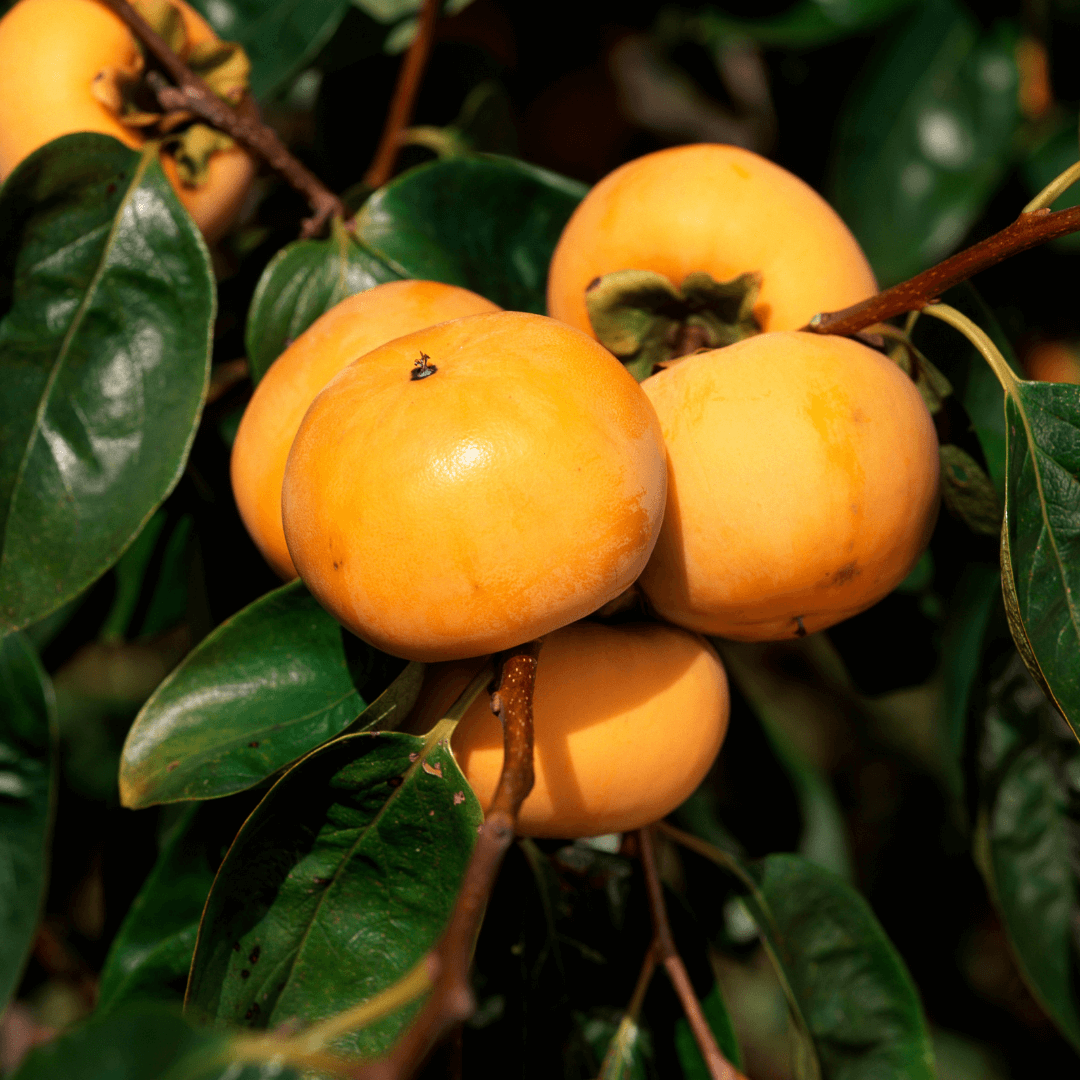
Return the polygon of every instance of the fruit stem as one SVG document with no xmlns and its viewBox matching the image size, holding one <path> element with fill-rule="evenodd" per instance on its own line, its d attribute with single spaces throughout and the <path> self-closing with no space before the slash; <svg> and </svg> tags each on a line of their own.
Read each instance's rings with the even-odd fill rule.
<svg viewBox="0 0 1080 1080">
<path fill-rule="evenodd" d="M 494 672 L 493 663 L 489 660 L 481 668 L 445 714 L 425 736 L 425 747 L 443 737 L 448 737 L 480 693 L 491 681 Z"/>
<path fill-rule="evenodd" d="M 638 830 L 640 855 L 645 877 L 654 930 L 654 936 L 651 950 L 665 969 L 679 998 L 698 1047 L 712 1080 L 739 1080 L 739 1074 L 721 1052 L 695 993 L 684 963 L 676 949 L 668 917 L 656 861 L 653 825 Z"/>
<path fill-rule="evenodd" d="M 1056 201 L 1059 196 L 1080 179 L 1080 162 L 1076 162 L 1051 181 L 1023 208 L 1023 213 L 1031 213 L 1044 208 L 1048 208 Z"/>
<path fill-rule="evenodd" d="M 981 354 L 994 372 L 1006 393 L 1016 399 L 1018 395 L 1018 379 L 1000 351 L 984 330 L 963 313 L 948 305 L 937 303 L 926 306 L 922 310 L 923 314 L 932 316 L 952 326 L 961 332 Z"/>
<path fill-rule="evenodd" d="M 310 237 L 319 235 L 333 215 L 345 219 L 350 216 L 344 203 L 309 170 L 289 152 L 274 130 L 260 120 L 254 100 L 247 94 L 237 110 L 219 97 L 195 74 L 127 0 L 100 0 L 106 7 L 118 16 L 153 56 L 176 85 L 170 85 L 158 72 L 149 72 L 147 80 L 165 111 L 188 110 L 210 125 L 224 132 L 265 161 L 308 200 L 314 214 L 303 222 L 302 235 Z"/>
<path fill-rule="evenodd" d="M 620 1067 L 630 1055 L 634 1041 L 638 1033 L 637 1019 L 657 964 L 656 949 L 650 944 L 645 956 L 633 994 L 616 1031 L 609 1044 L 600 1069 L 599 1080 L 623 1075 Z"/>
<path fill-rule="evenodd" d="M 404 133 L 411 120 L 418 92 L 431 50 L 440 7 L 440 0 L 424 0 L 419 16 L 416 34 L 402 63 L 382 134 L 372 162 L 363 179 L 365 185 L 373 189 L 381 187 L 391 178 L 399 149 L 404 140 Z"/>
<path fill-rule="evenodd" d="M 816 314 L 802 330 L 823 334 L 852 335 L 872 325 L 905 313 L 922 309 L 934 302 L 943 292 L 1007 258 L 1053 239 L 1080 230 L 1080 205 L 1054 212 L 1044 208 L 1021 213 L 1018 219 L 1004 229 L 941 262 L 935 266 L 868 299 L 836 312 Z"/>
</svg>

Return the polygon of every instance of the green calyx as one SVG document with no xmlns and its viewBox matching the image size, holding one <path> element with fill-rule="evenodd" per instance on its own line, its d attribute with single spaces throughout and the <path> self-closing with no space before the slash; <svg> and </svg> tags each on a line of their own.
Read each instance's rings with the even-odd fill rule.
<svg viewBox="0 0 1080 1080">
<path fill-rule="evenodd" d="M 146 66 L 144 60 L 130 70 L 109 69 L 99 72 L 90 87 L 94 97 L 127 126 L 138 129 L 147 139 L 162 139 L 164 147 L 176 160 L 180 180 L 186 187 L 199 187 L 207 180 L 210 157 L 216 152 L 233 147 L 234 141 L 230 136 L 194 119 L 188 111 L 161 112 L 155 95 L 145 81 Z M 249 86 L 250 63 L 243 49 L 237 44 L 212 40 L 194 44 L 189 43 L 180 9 L 170 0 L 134 0 L 133 5 L 176 54 L 222 99 L 235 106 L 244 98 Z"/>
<path fill-rule="evenodd" d="M 745 273 L 727 282 L 717 282 L 705 272 L 690 273 L 677 288 L 667 277 L 648 270 L 622 270 L 598 278 L 587 288 L 585 298 L 590 321 L 600 342 L 617 356 L 639 381 L 650 376 L 656 366 L 702 349 L 721 348 L 762 332 L 753 312 L 760 288 L 760 273 Z"/>
</svg>

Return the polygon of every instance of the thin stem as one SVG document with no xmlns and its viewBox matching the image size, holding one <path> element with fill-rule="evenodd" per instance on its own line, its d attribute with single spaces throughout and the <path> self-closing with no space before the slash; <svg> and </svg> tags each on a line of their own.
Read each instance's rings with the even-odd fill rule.
<svg viewBox="0 0 1080 1080">
<path fill-rule="evenodd" d="M 214 127 L 226 133 L 247 149 L 260 157 L 307 199 L 314 214 L 303 223 L 303 236 L 316 236 L 322 232 L 330 218 L 336 215 L 344 219 L 349 217 L 345 204 L 296 158 L 288 150 L 274 131 L 260 120 L 253 100 L 248 94 L 237 110 L 220 98 L 170 48 L 167 43 L 126 0 L 100 0 L 121 19 L 177 85 L 172 87 L 158 72 L 149 72 L 147 80 L 165 111 L 187 110 Z"/>
<path fill-rule="evenodd" d="M 1058 237 L 1080 230 L 1080 206 L 1054 212 L 1044 209 L 1021 214 L 1019 218 L 1004 229 L 908 280 L 883 291 L 870 298 L 837 312 L 817 314 L 802 330 L 824 334 L 852 335 L 867 327 L 905 313 L 921 309 L 934 302 L 943 292 L 1009 257 Z"/>
<path fill-rule="evenodd" d="M 738 1080 L 739 1074 L 721 1053 L 694 991 L 684 964 L 676 949 L 668 918 L 656 861 L 652 826 L 639 830 L 640 855 L 645 877 L 654 928 L 653 950 L 664 967 L 679 998 L 699 1049 L 713 1080 Z"/>
<path fill-rule="evenodd" d="M 1076 162 L 1065 170 L 1042 189 L 1023 209 L 1023 213 L 1031 213 L 1041 209 L 1050 207 L 1065 191 L 1080 179 L 1080 162 Z"/>
<path fill-rule="evenodd" d="M 1001 383 L 1006 393 L 1015 397 L 1018 391 L 1018 379 L 1000 351 L 986 332 L 967 316 L 951 306 L 939 303 L 926 306 L 922 310 L 923 314 L 932 316 L 952 326 L 964 334 L 983 356 Z"/>
<path fill-rule="evenodd" d="M 635 1033 L 639 1014 L 649 985 L 656 968 L 657 957 L 655 948 L 651 943 L 645 956 L 631 999 L 615 1033 L 610 1042 L 600 1069 L 599 1080 L 606 1080 L 610 1076 L 618 1075 L 616 1070 L 621 1058 L 625 1057 L 630 1049 L 629 1042 Z"/>
<path fill-rule="evenodd" d="M 455 726 L 465 714 L 484 688 L 490 683 L 494 672 L 493 665 L 490 658 L 480 669 L 454 703 L 426 737 L 430 738 L 432 733 L 436 731 L 443 722 L 452 721 Z"/>
<path fill-rule="evenodd" d="M 401 67 L 385 125 L 372 163 L 364 177 L 365 184 L 372 189 L 379 188 L 391 178 L 403 133 L 410 123 L 424 72 L 431 51 L 441 0 L 425 0 L 419 16 L 416 35 L 408 50 Z"/>
</svg>

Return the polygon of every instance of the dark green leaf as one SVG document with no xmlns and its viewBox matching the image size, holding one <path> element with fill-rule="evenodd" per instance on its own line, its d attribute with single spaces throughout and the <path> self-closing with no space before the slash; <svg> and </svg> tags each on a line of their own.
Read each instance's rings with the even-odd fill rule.
<svg viewBox="0 0 1080 1080">
<path fill-rule="evenodd" d="M 34 650 L 21 633 L 0 638 L 0 1012 L 17 987 L 37 926 L 48 874 L 48 847 L 53 808 L 54 759 L 56 735 L 55 707 L 51 685 Z"/>
<path fill-rule="evenodd" d="M 876 1080 L 880 1077 L 903 1077 L 907 1080 L 935 1080 L 933 1053 L 918 994 L 908 972 L 863 897 L 835 875 L 796 855 L 774 854 L 749 865 L 729 851 L 687 838 L 685 843 L 732 874 L 746 890 L 742 900 L 758 927 L 790 1006 L 798 1034 L 796 1075 L 831 1080 Z"/>
<path fill-rule="evenodd" d="M 188 807 L 170 832 L 155 865 L 128 912 L 112 944 L 100 977 L 97 1011 L 101 1016 L 137 1000 L 156 1000 L 182 1006 L 201 915 L 215 875 L 231 841 L 255 803 L 250 795 Z"/>
<path fill-rule="evenodd" d="M 1015 380 L 1006 400 L 1008 439 L 1006 517 L 1003 533 L 1002 573 L 1007 612 L 1014 639 L 1030 669 L 1076 732 L 1080 723 L 1080 386 Z"/>
<path fill-rule="evenodd" d="M 156 803 L 220 797 L 252 786 L 341 732 L 369 706 L 357 686 L 370 677 L 375 695 L 400 671 L 400 665 L 347 633 L 312 597 L 298 579 L 256 600 L 209 635 L 154 692 L 130 727 L 120 765 L 120 795 L 125 806 L 142 807 Z M 391 727 L 405 716 L 419 689 L 418 664 L 401 671 L 403 681 L 384 703 L 379 721 Z M 378 678 L 389 666 L 388 679 Z"/>
<path fill-rule="evenodd" d="M 767 47 L 788 49 L 807 48 L 823 45 L 864 31 L 910 5 L 913 0 L 856 0 L 840 5 L 823 0 L 800 0 L 785 11 L 770 18 L 740 19 L 729 16 L 714 7 L 705 9 L 695 20 L 698 24 L 696 36 L 704 43 L 719 44 L 731 38 L 750 38 Z"/>
<path fill-rule="evenodd" d="M 977 834 L 978 859 L 1007 932 L 1023 976 L 1038 1001 L 1068 1039 L 1080 1050 L 1080 1001 L 1077 996 L 1077 942 L 1075 930 L 1080 913 L 1073 853 L 1080 835 L 1080 744 L 1035 685 L 1016 655 L 990 684 L 979 757 L 982 805 Z"/>
<path fill-rule="evenodd" d="M 276 254 L 264 271 L 255 292 L 248 315 L 245 340 L 253 380 L 257 382 L 281 352 L 320 315 L 346 297 L 399 277 L 336 222 L 331 237 L 325 240 L 302 240 L 291 243 Z"/>
<path fill-rule="evenodd" d="M 163 173 L 153 148 L 141 156 L 102 134 L 75 134 L 52 142 L 23 161 L 0 191 L 0 365 L 5 390 L 0 407 L 0 622 L 12 629 L 37 621 L 83 590 L 115 562 L 179 478 L 199 419 L 208 378 L 215 291 L 206 247 Z"/>
<path fill-rule="evenodd" d="M 562 228 L 587 189 L 577 182 L 514 159 L 481 155 L 439 161 L 410 170 L 372 195 L 355 218 L 360 238 L 403 277 L 436 280 L 469 288 L 507 309 L 544 313 L 547 267 Z"/>
<path fill-rule="evenodd" d="M 950 444 L 942 444 L 939 448 L 941 472 L 941 488 L 942 500 L 950 512 L 965 523 L 971 531 L 979 535 L 996 536 L 1000 530 L 1003 510 L 993 483 L 976 460 L 960 447 Z"/>
<path fill-rule="evenodd" d="M 717 1041 L 717 1045 L 725 1058 L 737 1068 L 742 1066 L 741 1053 L 730 1015 L 718 985 L 714 986 L 701 1002 L 702 1010 Z M 710 1074 L 698 1048 L 688 1021 L 683 1017 L 676 1022 L 675 1033 L 676 1048 L 683 1071 L 685 1080 L 709 1080 Z"/>
<path fill-rule="evenodd" d="M 1037 145 L 1021 166 L 1021 174 L 1032 196 L 1038 194 L 1047 184 L 1077 161 L 1079 156 L 1076 120 L 1070 116 L 1061 126 Z M 1065 209 L 1080 204 L 1080 185 L 1074 185 L 1055 200 L 1051 207 L 1055 211 Z M 1080 249 L 1080 233 L 1070 233 L 1051 242 L 1056 246 L 1066 249 Z"/>
<path fill-rule="evenodd" d="M 262 99 L 272 95 L 309 62 L 334 33 L 350 6 L 348 0 L 192 0 L 192 4 L 210 23 L 221 38 L 241 44 L 251 61 L 251 89 L 256 98 Z"/>
<path fill-rule="evenodd" d="M 398 733 L 347 735 L 312 753 L 278 782 L 247 821 L 222 866 L 206 906 L 188 989 L 188 1010 L 205 1020 L 264 1028 L 290 1019 L 313 1020 L 333 1015 L 376 994 L 410 970 L 434 944 L 448 919 L 483 816 L 444 739 L 430 741 Z M 342 1041 L 351 1051 L 376 1055 L 386 1050 L 415 1011 L 407 1007 Z"/>
<path fill-rule="evenodd" d="M 952 251 L 984 208 L 1009 166 L 1019 117 L 1014 52 L 1016 30 L 1000 21 L 984 34 L 971 13 L 953 0 L 931 0 L 918 6 L 896 32 L 889 36 L 884 53 L 870 59 L 861 85 L 853 89 L 839 123 L 833 166 L 832 201 L 861 243 L 881 283 L 887 285 L 913 275 Z"/>
</svg>

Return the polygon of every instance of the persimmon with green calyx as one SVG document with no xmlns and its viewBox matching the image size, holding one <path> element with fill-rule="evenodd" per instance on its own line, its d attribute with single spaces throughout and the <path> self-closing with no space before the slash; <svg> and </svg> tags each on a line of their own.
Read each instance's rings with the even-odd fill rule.
<svg viewBox="0 0 1080 1080">
<path fill-rule="evenodd" d="M 653 409 L 641 388 L 612 355 L 580 331 L 542 316 L 515 311 L 460 318 L 398 338 L 347 366 L 315 399 L 302 422 L 288 459 L 282 493 L 283 526 L 292 561 L 312 594 L 345 626 L 378 649 L 408 659 L 438 661 L 490 653 L 534 639 L 599 609 L 637 579 L 652 550 L 663 514 L 667 475 L 662 435 Z"/>
<path fill-rule="evenodd" d="M 655 363 L 702 348 L 722 347 L 760 331 L 794 330 L 806 325 L 815 314 L 842 308 L 876 294 L 874 275 L 856 240 L 833 209 L 801 179 L 751 151 L 728 145 L 697 144 L 658 151 L 622 165 L 592 188 L 566 224 L 551 261 L 547 289 L 548 314 L 595 336 L 645 378 Z"/>
<path fill-rule="evenodd" d="M 242 418 L 232 450 L 231 465 L 232 486 L 241 518 L 263 556 L 284 580 L 297 576 L 286 544 L 281 518 L 281 492 L 288 453 L 305 412 L 319 391 L 350 362 L 395 337 L 451 319 L 500 310 L 498 306 L 469 290 L 437 282 L 406 280 L 382 284 L 344 299 L 322 315 L 291 343 L 260 380 Z"/>
<path fill-rule="evenodd" d="M 939 454 L 934 425 L 917 387 L 897 365 L 876 351 L 851 339 L 798 332 L 762 334 L 724 348 L 686 357 L 641 383 L 659 415 L 670 462 L 668 503 L 660 539 L 638 584 L 663 618 L 699 632 L 742 640 L 770 640 L 798 636 L 828 627 L 876 603 L 904 579 L 928 543 L 938 509 Z"/>
<path fill-rule="evenodd" d="M 704 779 L 723 742 L 729 720 L 729 692 L 723 667 L 713 648 L 696 634 L 656 623 L 606 625 L 583 620 L 547 635 L 540 650 L 533 703 L 535 785 L 521 807 L 516 829 L 527 836 L 571 838 L 632 830 L 660 819 L 680 805 Z M 452 735 L 451 746 L 463 772 L 486 811 L 491 802 L 503 763 L 503 734 L 484 693 L 469 708 Z M 436 668 L 426 682 L 418 711 L 435 722 L 469 681 L 466 667 L 458 664 L 445 674 Z"/>
<path fill-rule="evenodd" d="M 112 136 L 136 150 L 153 137 L 162 140 L 161 162 L 179 197 L 208 241 L 225 233 L 243 203 L 256 170 L 253 158 L 224 134 L 176 114 L 159 114 L 154 96 L 140 81 L 145 68 L 141 47 L 123 21 L 97 0 L 20 0 L 0 20 L 0 181 L 7 177 L 26 156 L 53 139 L 73 132 L 97 132 Z M 182 58 L 231 104 L 238 104 L 246 93 L 248 62 L 240 47 L 220 42 L 206 21 L 182 0 L 135 0 L 134 5 Z"/>
</svg>

